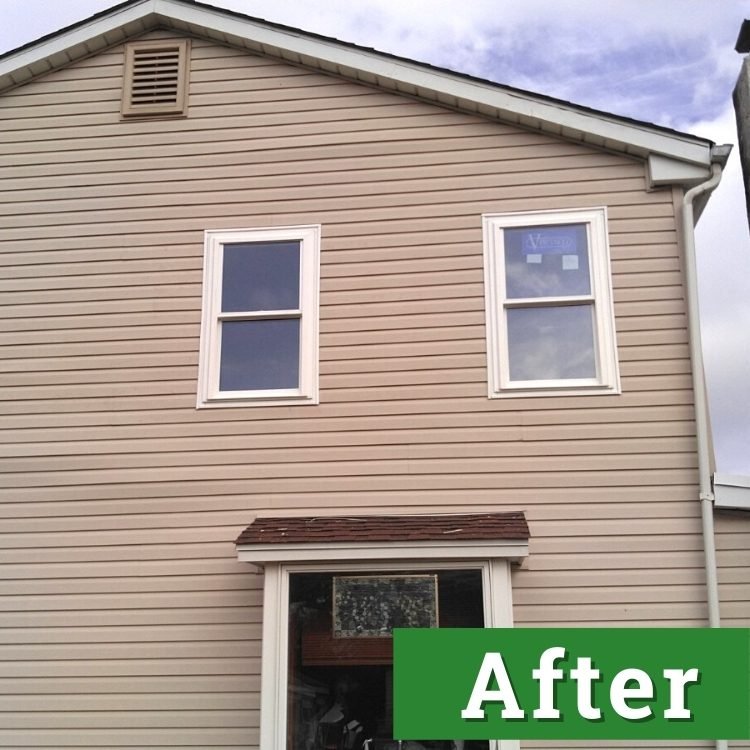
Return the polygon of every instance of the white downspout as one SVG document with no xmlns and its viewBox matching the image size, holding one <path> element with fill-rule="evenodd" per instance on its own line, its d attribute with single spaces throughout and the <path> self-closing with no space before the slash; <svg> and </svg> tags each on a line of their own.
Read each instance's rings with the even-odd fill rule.
<svg viewBox="0 0 750 750">
<path fill-rule="evenodd" d="M 700 330 L 695 242 L 693 201 L 697 196 L 714 189 L 720 181 L 722 169 L 718 163 L 712 163 L 712 176 L 707 181 L 692 188 L 685 193 L 682 204 L 682 230 L 685 255 L 689 337 L 692 366 L 692 378 L 694 395 L 699 477 L 699 495 L 701 509 L 709 626 L 713 628 L 721 628 L 714 528 L 713 504 L 714 498 L 711 481 L 708 411 Z M 725 740 L 716 740 L 716 750 L 727 750 L 729 743 Z"/>
</svg>

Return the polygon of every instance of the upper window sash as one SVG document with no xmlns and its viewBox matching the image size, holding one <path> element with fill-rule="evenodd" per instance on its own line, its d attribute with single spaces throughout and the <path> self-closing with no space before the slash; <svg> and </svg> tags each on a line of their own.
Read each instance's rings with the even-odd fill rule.
<svg viewBox="0 0 750 750">
<path fill-rule="evenodd" d="M 533 396 L 590 393 L 618 393 L 620 388 L 617 361 L 605 208 L 483 215 L 488 368 L 488 394 L 490 398 L 516 395 Z M 543 342 L 534 350 L 533 331 L 547 329 L 552 340 L 568 338 L 565 345 L 572 352 L 568 362 L 559 352 L 557 363 L 544 357 Z M 556 260 L 553 271 L 545 275 L 537 272 L 553 256 Z M 576 251 L 565 253 L 566 242 Z M 563 364 L 568 374 L 559 372 Z"/>
<path fill-rule="evenodd" d="M 204 283 L 199 372 L 198 406 L 267 405 L 295 403 L 313 404 L 318 402 L 318 330 L 320 225 L 235 230 L 210 230 L 205 233 Z M 264 328 L 267 341 L 286 337 L 290 370 L 279 374 L 278 385 L 263 383 L 269 387 L 249 389 L 237 388 L 226 362 L 222 358 L 222 345 L 246 346 L 248 332 L 256 334 Z M 255 262 L 267 278 L 266 283 L 244 286 L 236 281 L 243 276 L 237 273 L 238 259 L 251 265 Z M 276 247 L 281 254 L 279 268 L 264 267 L 263 252 Z M 254 322 L 260 325 L 248 329 L 242 322 Z"/>
</svg>

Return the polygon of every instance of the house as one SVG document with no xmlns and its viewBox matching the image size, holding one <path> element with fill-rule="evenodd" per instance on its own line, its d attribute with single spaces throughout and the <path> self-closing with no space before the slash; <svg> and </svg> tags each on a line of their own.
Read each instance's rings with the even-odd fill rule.
<svg viewBox="0 0 750 750">
<path fill-rule="evenodd" d="M 696 137 L 184 0 L 132 0 L 0 57 L 0 243 L 2 298 L 2 648 L 0 746 L 14 747 L 323 749 L 388 736 L 391 624 L 469 626 L 716 626 L 750 625 L 748 516 L 714 514 L 708 433 L 696 312 L 693 224 L 718 180 L 728 149 Z"/>
</svg>

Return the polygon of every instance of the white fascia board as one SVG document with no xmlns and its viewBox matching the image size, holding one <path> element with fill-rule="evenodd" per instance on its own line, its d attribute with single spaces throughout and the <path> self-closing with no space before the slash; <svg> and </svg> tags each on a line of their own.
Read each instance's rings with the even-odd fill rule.
<svg viewBox="0 0 750 750">
<path fill-rule="evenodd" d="M 87 48 L 93 40 L 101 39 L 128 24 L 141 21 L 155 10 L 155 0 L 139 0 L 141 1 L 66 32 L 61 32 L 50 39 L 22 50 L 0 62 L 0 82 L 7 75 L 16 83 L 32 76 L 21 72 L 25 69 L 31 69 L 42 61 L 61 55 L 69 60 L 73 57 L 67 52 L 81 45 Z M 54 65 L 50 62 L 49 69 L 54 69 Z"/>
<path fill-rule="evenodd" d="M 510 540 L 487 541 L 454 540 L 448 541 L 414 542 L 374 542 L 296 543 L 237 545 L 238 560 L 261 566 L 267 563 L 312 562 L 396 560 L 412 561 L 417 560 L 484 560 L 501 558 L 517 561 L 528 556 L 528 545 L 526 541 Z"/>
<path fill-rule="evenodd" d="M 750 510 L 750 476 L 736 476 L 718 473 L 714 475 L 714 487 L 715 507 L 729 509 L 739 509 Z"/>
<path fill-rule="evenodd" d="M 143 21 L 155 14 L 169 26 L 170 21 L 184 24 L 196 34 L 204 32 L 210 37 L 217 33 L 241 41 L 245 40 L 262 50 L 290 55 L 302 62 L 354 79 L 360 78 L 376 84 L 470 111 L 480 111 L 522 125 L 545 128 L 605 147 L 644 158 L 651 153 L 662 154 L 676 160 L 706 166 L 710 164 L 711 152 L 709 143 L 686 135 L 670 134 L 635 123 L 627 123 L 604 114 L 588 113 L 575 108 L 441 71 L 435 71 L 410 61 L 392 59 L 374 52 L 354 49 L 338 42 L 309 37 L 302 32 L 274 28 L 254 20 L 233 17 L 210 9 L 184 4 L 176 0 L 143 0 L 21 51 L 0 63 L 0 88 L 3 80 L 18 83 L 31 77 L 34 65 L 77 46 L 100 42 L 106 36 L 127 25 Z"/>
</svg>

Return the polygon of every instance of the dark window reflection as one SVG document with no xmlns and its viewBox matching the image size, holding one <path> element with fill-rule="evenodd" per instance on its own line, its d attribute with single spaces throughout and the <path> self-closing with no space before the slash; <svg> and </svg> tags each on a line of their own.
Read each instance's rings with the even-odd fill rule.
<svg viewBox="0 0 750 750">
<path fill-rule="evenodd" d="M 291 310 L 299 308 L 300 260 L 300 242 L 237 243 L 224 245 L 221 312 L 242 312 L 266 310 Z"/>
<path fill-rule="evenodd" d="M 287 750 L 399 750 L 392 738 L 392 637 L 335 637 L 333 632 L 334 612 L 334 577 L 339 576 L 365 576 L 361 573 L 322 574 L 317 572 L 290 575 Z M 425 572 L 372 573 L 384 610 L 410 610 L 413 602 L 404 607 L 389 606 L 388 577 L 409 576 L 433 577 L 433 595 L 425 598 L 428 606 L 435 606 L 434 577 L 437 577 L 437 619 L 441 627 L 484 627 L 481 570 L 446 570 Z M 408 742 L 408 750 L 486 750 L 488 742 L 450 739 L 443 741 Z M 357 615 L 363 619 L 362 632 L 377 631 L 366 624 L 373 604 L 364 602 Z M 379 619 L 374 610 L 371 617 Z"/>
<path fill-rule="evenodd" d="M 234 321 L 222 321 L 221 326 L 221 336 L 220 391 L 279 389 L 293 389 L 299 387 L 299 349 L 300 319 Z"/>
</svg>

